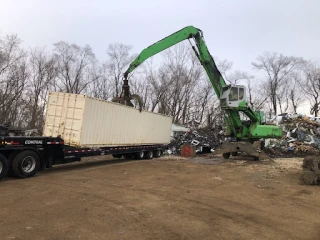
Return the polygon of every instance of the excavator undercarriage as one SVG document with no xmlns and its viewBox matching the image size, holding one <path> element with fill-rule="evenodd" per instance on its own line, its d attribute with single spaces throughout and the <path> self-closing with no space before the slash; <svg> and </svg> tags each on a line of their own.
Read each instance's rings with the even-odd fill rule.
<svg viewBox="0 0 320 240">
<path fill-rule="evenodd" d="M 218 149 L 213 152 L 213 156 L 214 155 L 222 154 L 225 159 L 229 159 L 230 155 L 235 156 L 237 156 L 237 154 L 242 152 L 248 154 L 246 155 L 252 156 L 254 160 L 266 159 L 270 159 L 270 158 L 262 149 L 262 145 L 260 141 L 256 141 L 252 143 L 250 142 L 238 141 L 240 142 L 224 142 Z"/>
</svg>

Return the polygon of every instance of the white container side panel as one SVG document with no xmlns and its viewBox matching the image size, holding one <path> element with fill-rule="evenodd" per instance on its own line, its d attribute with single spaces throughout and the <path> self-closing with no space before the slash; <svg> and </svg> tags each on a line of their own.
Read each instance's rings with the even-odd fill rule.
<svg viewBox="0 0 320 240">
<path fill-rule="evenodd" d="M 48 100 L 46 119 L 44 130 L 44 135 L 55 137 L 59 135 L 63 138 L 66 144 L 79 147 L 90 147 L 109 146 L 155 144 L 168 144 L 170 141 L 170 137 L 172 121 L 171 117 L 146 111 L 139 112 L 137 109 L 130 107 L 77 94 L 59 93 L 50 93 Z"/>
<path fill-rule="evenodd" d="M 85 97 L 82 95 L 71 94 L 65 93 L 49 93 L 47 108 L 46 119 L 43 134 L 45 136 L 51 136 L 55 137 L 59 135 L 63 138 L 65 142 L 71 145 L 78 145 L 80 141 L 82 125 L 83 118 L 85 107 Z"/>
<path fill-rule="evenodd" d="M 172 118 L 170 117 L 145 111 L 140 112 L 134 108 L 97 99 L 86 97 L 86 101 L 85 112 L 83 121 L 80 145 L 89 147 L 97 145 L 98 146 L 108 146 L 131 145 L 156 144 L 168 144 L 170 141 Z"/>
</svg>

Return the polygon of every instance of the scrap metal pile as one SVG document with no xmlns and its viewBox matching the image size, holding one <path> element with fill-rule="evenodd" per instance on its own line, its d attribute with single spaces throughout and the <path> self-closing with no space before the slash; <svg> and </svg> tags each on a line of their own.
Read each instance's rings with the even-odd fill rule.
<svg viewBox="0 0 320 240">
<path fill-rule="evenodd" d="M 285 154 L 285 153 L 304 156 L 309 155 L 315 155 L 320 153 L 320 123 L 308 117 L 300 115 L 285 115 L 276 124 L 281 127 L 284 135 L 281 139 L 266 139 L 265 143 L 265 147 L 269 153 L 280 153 Z"/>
<path fill-rule="evenodd" d="M 181 144 L 182 145 L 188 144 L 196 146 L 196 152 L 199 153 L 206 153 L 210 152 L 217 147 L 223 142 L 223 130 L 219 128 L 215 129 L 199 129 L 192 131 L 188 132 L 176 133 L 168 147 L 169 149 L 169 154 L 179 154 Z"/>
<path fill-rule="evenodd" d="M 297 114 L 291 115 L 288 114 L 283 116 L 275 122 L 269 122 L 268 124 L 278 125 L 283 130 L 283 137 L 279 139 L 265 139 L 265 152 L 271 156 L 280 156 L 291 155 L 304 156 L 320 154 L 320 122 L 309 117 Z M 179 154 L 180 145 L 189 144 L 197 147 L 197 152 L 200 153 L 203 146 L 215 149 L 221 145 L 225 139 L 224 132 L 222 128 L 210 129 L 198 129 L 194 131 L 180 133 L 176 133 L 169 146 L 169 153 L 174 154 Z"/>
</svg>

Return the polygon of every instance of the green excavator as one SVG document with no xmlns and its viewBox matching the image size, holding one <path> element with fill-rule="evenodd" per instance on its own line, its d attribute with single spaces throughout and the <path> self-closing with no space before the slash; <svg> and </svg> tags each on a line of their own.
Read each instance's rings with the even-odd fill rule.
<svg viewBox="0 0 320 240">
<path fill-rule="evenodd" d="M 236 156 L 240 151 L 254 157 L 255 161 L 261 158 L 269 158 L 267 154 L 262 150 L 264 139 L 269 138 L 278 138 L 282 137 L 282 130 L 278 126 L 270 125 L 266 125 L 264 121 L 264 113 L 261 111 L 254 111 L 248 104 L 246 100 L 246 87 L 242 85 L 227 84 L 218 69 L 207 47 L 201 30 L 193 26 L 188 26 L 163 39 L 144 49 L 134 60 L 124 74 L 123 90 L 120 96 L 113 101 L 132 106 L 130 100 L 137 99 L 139 103 L 141 112 L 142 106 L 141 98 L 136 95 L 131 95 L 129 90 L 128 79 L 129 74 L 147 59 L 164 50 L 169 48 L 178 43 L 188 39 L 189 41 L 193 39 L 195 44 L 192 48 L 206 72 L 214 90 L 220 102 L 220 106 L 223 112 L 226 125 L 226 134 L 228 141 L 224 142 L 213 154 L 221 154 L 227 159 L 231 155 Z M 241 119 L 240 114 L 241 113 L 247 116 L 247 120 Z"/>
</svg>

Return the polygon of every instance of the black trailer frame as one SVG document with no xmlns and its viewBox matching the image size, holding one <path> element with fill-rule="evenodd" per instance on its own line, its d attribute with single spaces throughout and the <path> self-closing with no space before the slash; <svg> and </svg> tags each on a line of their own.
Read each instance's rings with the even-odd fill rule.
<svg viewBox="0 0 320 240">
<path fill-rule="evenodd" d="M 116 158 L 137 159 L 150 159 L 154 157 L 160 157 L 168 146 L 165 144 L 143 145 L 102 147 L 82 148 L 73 147 L 65 144 L 63 139 L 59 137 L 31 136 L 0 136 L 0 180 L 8 174 L 20 178 L 25 178 L 33 176 L 40 170 L 47 168 L 51 168 L 53 165 L 69 163 L 76 161 L 81 161 L 82 157 L 98 156 L 103 155 L 112 155 Z"/>
</svg>

